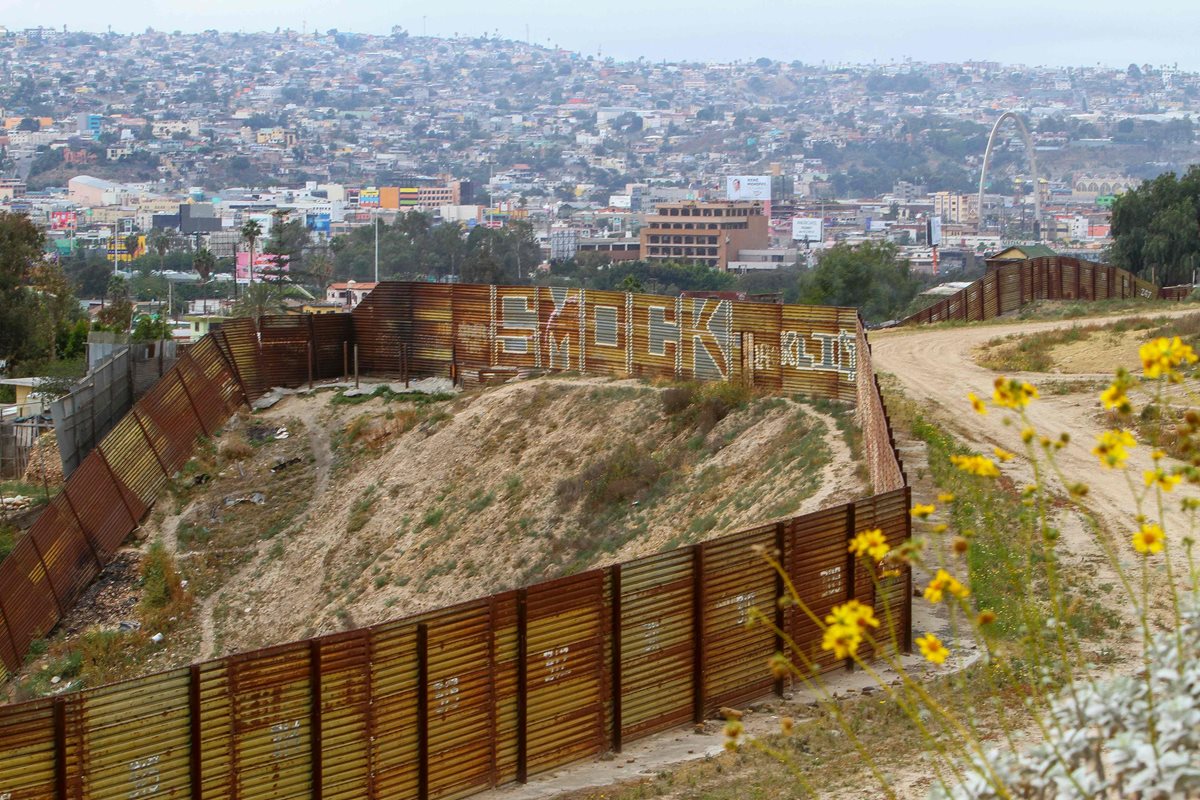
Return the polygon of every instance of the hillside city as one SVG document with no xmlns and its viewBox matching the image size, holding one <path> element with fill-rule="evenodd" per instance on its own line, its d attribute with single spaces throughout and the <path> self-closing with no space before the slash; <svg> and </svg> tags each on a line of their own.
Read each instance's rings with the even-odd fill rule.
<svg viewBox="0 0 1200 800">
<path fill-rule="evenodd" d="M 362 291 L 319 292 L 329 280 L 411 277 L 460 280 L 453 253 L 432 264 L 370 255 L 373 224 L 389 231 L 400 217 L 415 210 L 449 242 L 476 229 L 520 231 L 515 268 L 474 272 L 475 279 L 527 280 L 576 262 L 673 261 L 744 274 L 813 263 L 821 249 L 837 243 L 891 242 L 915 272 L 951 276 L 1010 243 L 1048 246 L 1058 253 L 1098 259 L 1108 241 L 1112 199 L 1146 179 L 1196 160 L 1195 113 L 1200 102 L 1200 75 L 1165 66 L 1047 68 L 985 62 L 856 64 L 627 62 L 505 39 L 327 32 L 98 34 L 39 28 L 0 31 L 0 101 L 4 130 L 0 208 L 30 216 L 90 300 L 105 294 L 105 272 L 153 252 L 173 282 L 234 278 L 246 284 L 307 260 L 308 310 L 352 304 Z M 979 183 L 989 131 L 1005 112 L 1015 113 L 998 126 L 984 191 Z M 292 235 L 285 257 L 266 240 L 285 223 Z M 732 221 L 674 222 L 679 215 L 731 215 Z M 212 267 L 193 269 L 191 253 L 211 253 Z M 242 233 L 251 219 L 263 233 L 257 244 Z M 228 310 L 225 303 L 193 306 L 192 313 Z"/>
</svg>

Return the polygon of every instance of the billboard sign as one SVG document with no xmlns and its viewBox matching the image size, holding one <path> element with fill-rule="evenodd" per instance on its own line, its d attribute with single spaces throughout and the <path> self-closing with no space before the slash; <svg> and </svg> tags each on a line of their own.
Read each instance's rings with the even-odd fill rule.
<svg viewBox="0 0 1200 800">
<path fill-rule="evenodd" d="M 936 246 L 941 244 L 942 238 L 942 218 L 939 216 L 931 216 L 927 221 L 927 244 L 931 246 Z"/>
<path fill-rule="evenodd" d="M 307 229 L 314 232 L 328 234 L 331 229 L 331 214 L 327 213 L 310 213 L 306 215 L 306 225 Z"/>
<path fill-rule="evenodd" d="M 733 201 L 759 201 L 768 202 L 771 198 L 771 183 L 770 176 L 762 175 L 753 176 L 740 175 L 726 177 L 726 199 Z"/>
<path fill-rule="evenodd" d="M 77 216 L 75 211 L 55 211 L 50 213 L 51 230 L 66 230 L 75 229 L 77 225 Z"/>
<path fill-rule="evenodd" d="M 795 241 L 803 241 L 809 243 L 814 243 L 821 242 L 823 238 L 823 220 L 820 218 L 807 218 L 795 217 L 792 221 L 792 239 Z"/>
<path fill-rule="evenodd" d="M 280 256 L 264 253 L 255 253 L 254 262 L 254 281 L 260 281 L 266 279 L 282 279 L 281 273 L 288 272 L 288 263 L 287 256 Z M 250 282 L 249 265 L 250 254 L 244 250 L 236 254 L 236 279 L 238 283 L 246 284 Z"/>
</svg>

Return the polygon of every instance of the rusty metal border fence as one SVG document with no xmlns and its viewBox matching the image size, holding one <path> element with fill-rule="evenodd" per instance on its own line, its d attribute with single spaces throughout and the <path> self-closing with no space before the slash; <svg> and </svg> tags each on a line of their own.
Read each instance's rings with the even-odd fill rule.
<svg viewBox="0 0 1200 800">
<path fill-rule="evenodd" d="M 894 547 L 910 535 L 907 488 L 682 548 L 370 627 L 235 655 L 127 682 L 0 708 L 0 794 L 15 800 L 162 796 L 204 798 L 455 798 L 549 771 L 691 721 L 707 719 L 723 706 L 738 705 L 783 689 L 768 671 L 768 658 L 784 649 L 772 629 L 748 622 L 762 612 L 797 644 L 799 666 L 827 671 L 849 667 L 820 649 L 821 632 L 798 607 L 777 607 L 780 578 L 753 548 L 774 549 L 806 603 L 819 616 L 849 598 L 871 604 L 896 634 L 883 648 L 908 648 L 909 576 L 878 581 L 847 557 L 847 541 L 859 528 L 880 527 Z"/>
<path fill-rule="evenodd" d="M 1172 292 L 1164 294 L 1157 286 L 1116 267 L 1068 257 L 1055 256 L 1024 260 L 999 266 L 968 286 L 901 321 L 902 325 L 931 323 L 949 320 L 978 321 L 994 318 L 1037 300 L 1093 300 L 1139 298 L 1154 299 L 1183 299 Z"/>
<path fill-rule="evenodd" d="M 350 345 L 358 344 L 368 374 L 444 374 L 497 362 L 498 325 L 476 327 L 472 317 L 515 293 L 534 323 L 523 330 L 539 347 L 514 354 L 519 365 L 550 368 L 586 367 L 590 371 L 742 380 L 771 391 L 799 391 L 856 401 L 876 493 L 873 497 L 699 544 L 366 628 L 254 651 L 123 683 L 0 708 L 0 796 L 9 799 L 172 795 L 196 798 L 457 797 L 549 770 L 782 688 L 768 673 L 766 662 L 784 643 L 769 628 L 746 625 L 753 613 L 765 613 L 796 646 L 800 665 L 825 670 L 849 667 L 820 650 L 821 628 L 797 609 L 776 606 L 783 582 L 753 549 L 774 550 L 808 606 L 818 615 L 851 597 L 873 605 L 895 634 L 888 646 L 909 649 L 911 574 L 879 582 L 847 557 L 846 541 L 858 530 L 879 526 L 895 546 L 910 536 L 909 491 L 874 375 L 860 319 L 847 309 L 685 307 L 680 299 L 608 293 L 577 294 L 576 350 L 550 325 L 570 302 L 570 296 L 522 287 L 419 287 L 381 292 L 365 316 L 335 315 L 231 321 L 196 344 L 101 442 L 0 568 L 0 679 L 62 617 L 146 513 L 163 486 L 187 459 L 198 436 L 212 436 L 234 411 L 276 386 L 343 375 Z M 674 334 L 674 362 L 650 359 L 646 370 L 631 369 L 630 351 Z M 696 356 L 715 323 L 727 333 L 725 350 L 709 361 Z M 778 362 L 785 343 L 808 370 L 789 377 Z M 626 348 L 586 355 L 587 341 L 611 337 Z M 584 314 L 588 298 L 607 309 L 589 323 Z M 779 340 L 780 350 L 754 344 L 754 336 Z M 658 328 L 634 324 L 661 311 Z M 804 336 L 823 344 L 805 357 Z M 680 365 L 689 345 L 693 370 Z"/>
</svg>

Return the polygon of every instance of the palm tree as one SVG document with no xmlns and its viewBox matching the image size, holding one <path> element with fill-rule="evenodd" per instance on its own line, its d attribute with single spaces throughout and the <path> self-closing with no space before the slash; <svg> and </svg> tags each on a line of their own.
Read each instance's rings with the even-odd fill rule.
<svg viewBox="0 0 1200 800">
<path fill-rule="evenodd" d="M 261 236 L 263 231 L 260 223 L 254 219 L 250 219 L 244 223 L 240 230 L 242 238 L 247 241 L 249 248 L 249 283 L 253 284 L 254 272 L 254 248 L 256 240 Z"/>
<path fill-rule="evenodd" d="M 238 317 L 251 317 L 256 321 L 263 316 L 284 312 L 284 297 L 282 288 L 273 281 L 265 281 L 257 284 L 249 284 L 233 307 L 233 316 Z"/>
<path fill-rule="evenodd" d="M 148 237 L 147 243 L 150 248 L 158 253 L 160 264 L 160 272 L 165 269 L 164 259 L 166 253 L 170 247 L 171 243 L 170 237 L 165 230 L 154 228 Z"/>
<path fill-rule="evenodd" d="M 207 282 L 215 268 L 216 260 L 212 252 L 206 248 L 199 248 L 194 255 L 192 264 L 194 269 L 200 276 L 203 283 Z"/>
</svg>

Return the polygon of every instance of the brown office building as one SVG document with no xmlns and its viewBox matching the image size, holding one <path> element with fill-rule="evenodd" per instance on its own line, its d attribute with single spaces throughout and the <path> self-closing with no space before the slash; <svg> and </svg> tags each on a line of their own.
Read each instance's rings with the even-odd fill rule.
<svg viewBox="0 0 1200 800">
<path fill-rule="evenodd" d="M 725 272 L 730 261 L 736 261 L 740 250 L 761 250 L 769 247 L 768 221 L 759 202 L 683 202 L 660 204 L 655 214 L 648 216 L 640 232 L 640 248 L 642 260 L 653 260 L 703 263 Z"/>
</svg>

